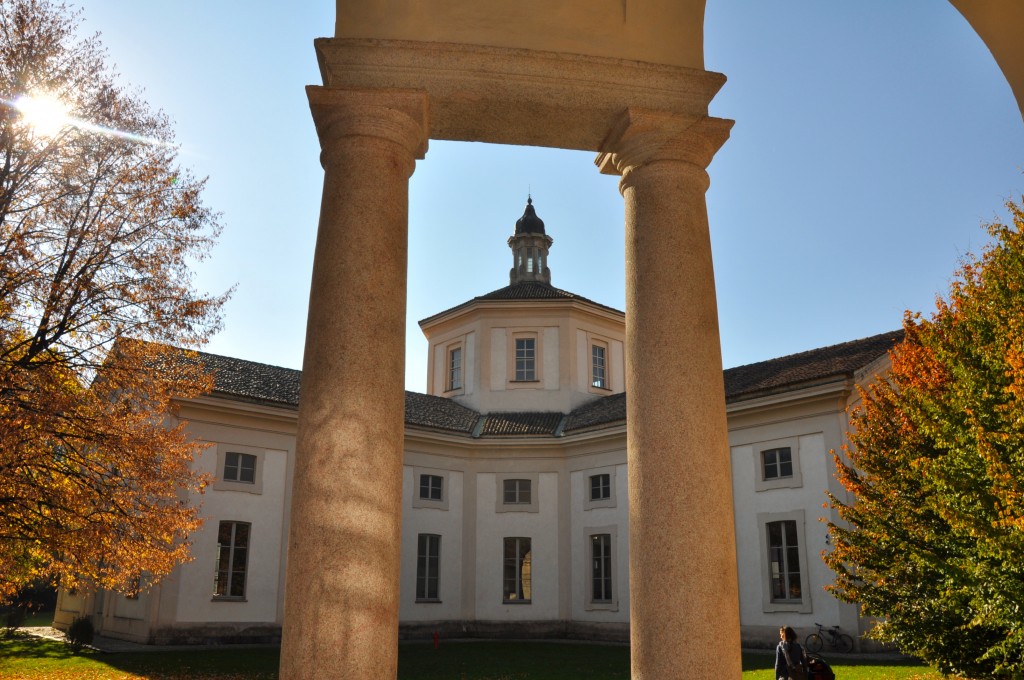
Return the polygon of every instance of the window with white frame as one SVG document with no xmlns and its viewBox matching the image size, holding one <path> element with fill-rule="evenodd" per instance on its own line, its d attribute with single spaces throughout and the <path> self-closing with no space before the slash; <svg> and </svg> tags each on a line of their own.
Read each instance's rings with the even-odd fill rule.
<svg viewBox="0 0 1024 680">
<path fill-rule="evenodd" d="M 495 475 L 496 485 L 496 512 L 500 513 L 509 512 L 529 512 L 534 513 L 539 511 L 539 473 L 500 473 Z"/>
<path fill-rule="evenodd" d="M 616 507 L 616 469 L 614 465 L 609 467 L 596 468 L 584 471 L 583 475 L 583 502 L 584 510 L 592 510 L 600 508 L 611 508 Z"/>
<path fill-rule="evenodd" d="M 254 494 L 262 494 L 263 467 L 266 460 L 267 450 L 259 448 L 231 443 L 221 443 L 216 446 L 217 464 L 217 474 L 213 484 L 214 489 L 220 491 L 236 491 Z"/>
<path fill-rule="evenodd" d="M 585 557 L 589 563 L 582 568 L 589 574 L 582 585 L 584 589 L 583 596 L 584 609 L 588 611 L 600 610 L 617 611 L 618 607 L 616 579 L 615 580 L 616 564 L 617 525 L 595 527 L 584 527 L 584 533 L 586 540 Z"/>
<path fill-rule="evenodd" d="M 411 499 L 413 508 L 428 508 L 440 510 L 448 510 L 448 499 L 450 494 L 449 479 L 450 471 L 426 468 L 412 468 L 412 487 Z"/>
<path fill-rule="evenodd" d="M 243 522 L 220 521 L 217 538 L 217 556 L 215 568 L 214 599 L 244 599 L 246 594 L 247 562 L 250 544 L 251 524 Z"/>
<path fill-rule="evenodd" d="M 448 352 L 447 379 L 447 391 L 454 391 L 463 389 L 463 349 L 461 345 L 459 346 L 451 347 Z"/>
<path fill-rule="evenodd" d="M 608 349 L 606 344 L 594 342 L 591 346 L 591 386 L 595 388 L 604 389 L 609 389 L 607 370 L 607 355 Z"/>
<path fill-rule="evenodd" d="M 532 599 L 532 560 L 531 537 L 505 537 L 504 542 L 503 579 L 503 602 L 511 604 L 530 604 Z"/>
<path fill-rule="evenodd" d="M 784 488 L 797 488 L 802 486 L 802 477 L 800 463 L 800 437 L 789 437 L 789 438 L 757 443 L 753 445 L 753 462 L 756 468 L 754 480 L 756 492 Z"/>
<path fill-rule="evenodd" d="M 791 520 L 769 522 L 766 526 L 769 564 L 771 575 L 771 601 L 776 602 L 802 601 L 802 594 L 799 545 L 796 522 Z"/>
<path fill-rule="evenodd" d="M 532 502 L 532 480 L 526 479 L 513 478 L 503 480 L 503 505 L 530 505 Z"/>
<path fill-rule="evenodd" d="M 223 472 L 223 477 L 224 481 L 255 484 L 257 460 L 256 455 L 231 451 L 226 453 Z"/>
<path fill-rule="evenodd" d="M 613 601 L 612 558 L 612 534 L 604 533 L 590 535 L 591 561 L 591 603 L 608 603 Z"/>
<path fill-rule="evenodd" d="M 441 536 L 434 534 L 419 534 L 417 552 L 416 599 L 419 602 L 439 601 L 439 577 Z"/>
<path fill-rule="evenodd" d="M 762 477 L 765 481 L 774 479 L 789 478 L 793 477 L 793 472 L 792 449 L 788 446 L 761 450 L 762 472 Z"/>
<path fill-rule="evenodd" d="M 426 474 L 419 474 L 419 498 L 425 500 L 441 501 L 443 497 L 443 485 L 444 479 L 442 475 Z"/>
<path fill-rule="evenodd" d="M 515 381 L 521 382 L 537 381 L 536 360 L 536 337 L 517 337 L 514 339 L 515 345 Z"/>
<path fill-rule="evenodd" d="M 791 612 L 810 613 L 812 606 L 807 570 L 805 529 L 803 509 L 779 513 L 761 513 L 757 515 L 760 537 L 759 541 L 762 552 L 763 575 L 763 592 L 762 603 L 764 612 Z"/>
</svg>

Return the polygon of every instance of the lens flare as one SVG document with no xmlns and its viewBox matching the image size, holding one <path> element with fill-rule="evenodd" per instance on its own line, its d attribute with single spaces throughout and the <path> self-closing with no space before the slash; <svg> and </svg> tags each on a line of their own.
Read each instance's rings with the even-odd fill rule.
<svg viewBox="0 0 1024 680">
<path fill-rule="evenodd" d="M 34 96 L 22 95 L 13 102 L 14 107 L 20 111 L 25 122 L 33 128 L 38 135 L 46 137 L 53 137 L 70 122 L 68 107 L 58 98 L 51 95 L 44 94 Z"/>
<path fill-rule="evenodd" d="M 46 93 L 33 95 L 21 95 L 13 101 L 3 101 L 18 111 L 24 122 L 30 126 L 39 137 L 53 137 L 66 127 L 72 127 L 97 134 L 121 138 L 147 145 L 173 147 L 173 144 L 161 140 L 98 125 L 71 117 L 69 107 L 58 97 Z"/>
</svg>

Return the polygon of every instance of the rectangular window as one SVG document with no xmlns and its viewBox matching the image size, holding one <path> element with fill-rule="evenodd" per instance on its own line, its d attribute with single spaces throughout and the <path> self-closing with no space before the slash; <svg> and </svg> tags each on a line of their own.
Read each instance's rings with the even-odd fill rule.
<svg viewBox="0 0 1024 680">
<path fill-rule="evenodd" d="M 225 457 L 223 480 L 228 481 L 255 484 L 256 474 L 257 455 L 234 452 L 226 452 Z"/>
<path fill-rule="evenodd" d="M 441 536 L 432 534 L 418 534 L 416 593 L 416 601 L 430 601 L 439 599 L 439 580 L 440 548 Z"/>
<path fill-rule="evenodd" d="M 763 450 L 762 455 L 763 479 L 767 480 L 785 478 L 793 477 L 793 471 L 792 452 L 790 446 Z"/>
<path fill-rule="evenodd" d="M 529 338 L 515 338 L 515 381 L 536 381 L 536 339 L 531 337 Z"/>
<path fill-rule="evenodd" d="M 503 599 L 507 603 L 530 603 L 532 595 L 532 565 L 531 538 L 514 537 L 504 539 Z"/>
<path fill-rule="evenodd" d="M 427 500 L 434 500 L 439 501 L 443 499 L 443 484 L 444 478 L 439 475 L 421 474 L 419 478 L 420 479 L 419 488 L 419 498 Z"/>
<path fill-rule="evenodd" d="M 532 501 L 531 479 L 505 479 L 503 482 L 503 503 L 506 505 L 529 505 Z"/>
<path fill-rule="evenodd" d="M 449 350 L 448 375 L 448 390 L 457 390 L 462 389 L 463 385 L 462 372 L 462 347 L 456 347 Z"/>
<path fill-rule="evenodd" d="M 771 586 L 771 602 L 800 602 L 802 597 L 799 551 L 796 522 L 791 520 L 768 522 L 766 527 Z"/>
<path fill-rule="evenodd" d="M 590 476 L 590 501 L 610 499 L 611 495 L 611 475 L 607 473 Z"/>
<path fill-rule="evenodd" d="M 223 521 L 219 525 L 214 596 L 220 598 L 244 598 L 247 572 L 247 558 L 250 539 L 251 525 L 243 522 Z"/>
<path fill-rule="evenodd" d="M 610 534 L 596 534 L 590 536 L 591 542 L 592 576 L 592 602 L 605 603 L 613 601 L 612 580 L 612 538 Z"/>
<path fill-rule="evenodd" d="M 592 386 L 597 388 L 608 389 L 607 372 L 606 346 L 596 344 L 592 346 Z"/>
<path fill-rule="evenodd" d="M 534 270 L 534 263 L 533 248 L 527 248 L 527 272 L 531 274 Z"/>
</svg>

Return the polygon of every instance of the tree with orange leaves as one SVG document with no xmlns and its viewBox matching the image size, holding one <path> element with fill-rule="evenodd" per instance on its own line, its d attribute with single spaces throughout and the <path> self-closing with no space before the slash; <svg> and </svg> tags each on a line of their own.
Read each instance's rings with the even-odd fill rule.
<svg viewBox="0 0 1024 680">
<path fill-rule="evenodd" d="M 189 397 L 210 388 L 201 366 L 167 345 L 197 346 L 218 328 L 225 296 L 203 296 L 193 289 L 190 264 L 206 256 L 219 230 L 218 218 L 200 202 L 203 185 L 178 168 L 167 118 L 118 85 L 104 63 L 105 54 L 96 37 L 77 38 L 78 15 L 45 0 L 4 0 L 0 5 L 0 602 L 28 581 L 49 576 L 67 587 L 102 587 L 130 593 L 163 576 L 188 555 L 188 537 L 198 526 L 197 510 L 184 500 L 205 484 L 189 465 L 201 445 L 189 439 L 171 415 L 172 397 Z"/>
<path fill-rule="evenodd" d="M 829 524 L 834 548 L 824 558 L 837 575 L 831 591 L 842 600 L 860 603 L 866 614 L 883 618 L 871 634 L 938 666 L 941 671 L 969 678 L 1020 677 L 1024 674 L 1024 213 L 1019 205 L 1008 203 L 1013 225 L 993 224 L 988 228 L 994 242 L 978 257 L 967 257 L 949 293 L 929 319 L 907 314 L 905 340 L 891 352 L 892 369 L 862 394 L 862 405 L 853 413 L 847 462 L 837 456 L 838 478 L 855 497 L 849 504 L 830 498 L 845 524 Z"/>
</svg>

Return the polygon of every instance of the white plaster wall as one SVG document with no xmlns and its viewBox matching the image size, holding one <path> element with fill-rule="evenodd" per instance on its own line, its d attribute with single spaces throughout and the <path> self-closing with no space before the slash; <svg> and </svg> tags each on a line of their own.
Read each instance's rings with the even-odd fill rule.
<svg viewBox="0 0 1024 680">
<path fill-rule="evenodd" d="M 545 327 L 543 331 L 543 384 L 545 390 L 559 390 L 560 384 L 559 327 Z"/>
<path fill-rule="evenodd" d="M 571 615 L 573 620 L 593 622 L 629 622 L 629 577 L 628 488 L 627 467 L 624 462 L 614 467 L 616 507 L 586 509 L 586 502 L 589 498 L 589 476 L 599 470 L 594 468 L 573 471 L 570 476 L 572 591 Z M 590 529 L 609 526 L 616 527 L 616 541 L 613 568 L 613 593 L 616 600 L 616 608 L 587 610 L 588 594 L 591 587 L 591 570 L 589 562 L 589 544 Z M 600 466 L 599 471 L 604 472 L 608 467 Z"/>
<path fill-rule="evenodd" d="M 149 612 L 152 593 L 147 591 L 146 593 L 140 593 L 138 597 L 134 599 L 129 599 L 123 596 L 113 594 L 109 599 L 110 615 L 115 617 L 136 620 L 142 620 L 146 618 Z"/>
<path fill-rule="evenodd" d="M 609 350 L 611 355 L 610 378 L 610 387 L 612 391 L 617 393 L 625 390 L 624 355 L 624 343 L 617 340 L 611 340 Z"/>
<path fill-rule="evenodd" d="M 206 520 L 203 527 L 193 538 L 193 561 L 180 567 L 180 585 L 177 620 L 181 623 L 236 622 L 275 622 L 277 617 L 284 514 L 287 451 L 266 449 L 263 458 L 262 494 L 208 489 L 202 498 L 201 516 Z M 246 601 L 213 601 L 218 529 L 220 521 L 250 522 L 252 526 L 247 569 Z M 195 464 L 200 471 L 216 476 L 217 451 L 215 446 L 210 446 Z"/>
<path fill-rule="evenodd" d="M 508 353 L 507 340 L 507 330 L 503 328 L 492 328 L 490 342 L 490 391 L 502 391 L 506 390 Z"/>
<path fill-rule="evenodd" d="M 590 356 L 586 331 L 582 329 L 577 329 L 575 341 L 576 373 L 576 383 L 574 387 L 578 392 L 588 392 L 591 374 Z"/>
<path fill-rule="evenodd" d="M 399 619 L 404 622 L 456 619 L 461 615 L 461 595 L 463 536 L 462 528 L 463 488 L 463 472 L 448 471 L 447 478 L 448 510 L 432 508 L 412 508 L 413 495 L 418 491 L 413 467 L 405 466 L 403 470 L 402 527 Z M 422 533 L 441 535 L 439 593 L 440 603 L 416 603 L 416 580 L 418 537 Z"/>
<path fill-rule="evenodd" d="M 839 602 L 822 590 L 834 577 L 819 555 L 826 546 L 827 527 L 817 519 L 827 514 L 821 505 L 827 501 L 824 494 L 832 468 L 831 458 L 828 451 L 839 443 L 827 442 L 822 432 L 803 433 L 791 431 L 789 436 L 798 435 L 799 459 L 803 484 L 798 488 L 784 488 L 755 491 L 755 481 L 759 473 L 755 451 L 758 442 L 781 438 L 778 429 L 762 429 L 762 440 L 756 432 L 746 431 L 743 436 L 752 443 L 731 447 L 741 618 L 745 626 L 773 626 L 788 625 L 799 628 L 813 628 L 814 622 L 830 625 L 839 625 Z M 762 554 L 760 534 L 763 529 L 757 522 L 758 513 L 781 513 L 805 510 L 801 571 L 808 573 L 807 591 L 811 601 L 811 612 L 765 612 L 763 604 L 764 570 L 768 557 Z M 806 422 L 797 423 L 803 428 L 813 428 L 816 423 Z"/>
<path fill-rule="evenodd" d="M 496 512 L 497 482 L 495 473 L 480 473 L 477 478 L 477 505 L 478 511 L 476 549 L 476 619 L 488 621 L 512 621 L 558 619 L 559 602 L 558 584 L 559 580 L 557 503 L 558 473 L 540 473 L 539 478 L 538 512 Z M 531 537 L 532 563 L 532 604 L 502 604 L 503 572 L 503 541 L 505 537 Z M 530 472 L 524 464 L 522 472 Z"/>
<path fill-rule="evenodd" d="M 464 394 L 469 395 L 476 393 L 476 383 L 477 379 L 476 372 L 476 332 L 470 332 L 465 336 L 464 347 L 463 374 Z"/>
<path fill-rule="evenodd" d="M 434 355 L 432 365 L 433 369 L 433 373 L 428 380 L 429 384 L 429 394 L 440 395 L 444 394 L 445 388 L 445 374 L 447 370 L 445 352 L 445 344 L 440 342 L 433 347 Z"/>
</svg>

